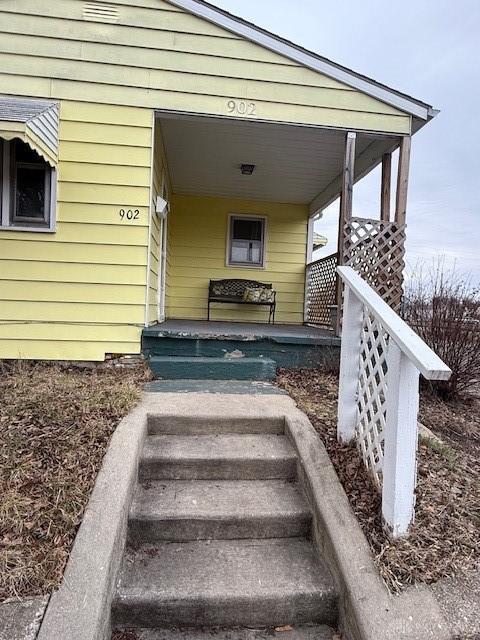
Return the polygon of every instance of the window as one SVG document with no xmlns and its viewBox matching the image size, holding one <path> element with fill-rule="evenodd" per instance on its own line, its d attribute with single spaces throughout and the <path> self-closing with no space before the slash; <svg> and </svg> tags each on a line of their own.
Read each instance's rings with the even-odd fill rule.
<svg viewBox="0 0 480 640">
<path fill-rule="evenodd" d="M 261 217 L 241 216 L 231 216 L 229 227 L 229 239 L 227 259 L 228 265 L 232 266 L 255 267 L 264 267 L 265 250 L 265 233 L 266 219 Z"/>
<path fill-rule="evenodd" d="M 53 226 L 52 205 L 52 190 L 54 186 L 54 176 L 55 172 L 46 161 L 25 143 L 18 140 L 11 141 L 0 141 L 0 156 L 3 160 L 0 184 L 1 194 L 1 227 L 12 228 L 46 230 L 51 230 Z"/>
</svg>

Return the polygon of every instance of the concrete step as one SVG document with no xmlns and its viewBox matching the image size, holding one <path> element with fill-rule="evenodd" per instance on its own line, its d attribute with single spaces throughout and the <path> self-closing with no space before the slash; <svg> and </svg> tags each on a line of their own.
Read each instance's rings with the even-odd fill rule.
<svg viewBox="0 0 480 640">
<path fill-rule="evenodd" d="M 209 435 L 232 434 L 285 434 L 285 421 L 283 417 L 223 417 L 219 419 L 206 416 L 185 416 L 177 415 L 167 416 L 150 414 L 148 418 L 148 435 Z"/>
<path fill-rule="evenodd" d="M 308 535 L 311 522 L 311 514 L 298 485 L 281 480 L 238 481 L 157 481 L 138 486 L 129 518 L 129 539 L 135 545 L 169 540 L 178 542 L 199 540 L 298 537 Z"/>
<path fill-rule="evenodd" d="M 155 377 L 170 379 L 186 379 L 235 380 L 271 380 L 275 378 L 277 365 L 275 361 L 269 358 L 250 358 L 246 357 L 240 358 L 182 356 L 154 356 L 149 359 L 149 365 Z"/>
<path fill-rule="evenodd" d="M 332 628 L 322 625 L 310 624 L 289 628 L 285 627 L 265 629 L 230 628 L 231 629 L 213 628 L 196 630 L 191 628 L 145 629 L 137 629 L 132 636 L 136 640 L 276 640 L 334 640 L 338 637 Z M 125 638 L 118 632 L 116 637 L 113 633 L 112 640 L 119 640 Z"/>
<path fill-rule="evenodd" d="M 319 560 L 310 542 L 300 538 L 270 540 L 247 540 L 180 543 L 159 543 L 155 546 L 144 546 L 136 551 L 129 551 L 125 557 L 113 605 L 113 621 L 116 626 L 139 628 L 159 628 L 167 626 L 223 626 L 260 627 L 302 624 L 312 622 L 333 625 L 337 622 L 337 596 L 333 582 L 326 568 Z"/>
<path fill-rule="evenodd" d="M 172 435 L 148 436 L 140 459 L 139 472 L 139 481 L 152 480 L 231 480 L 294 479 L 296 475 L 296 455 L 292 446 L 286 436 L 267 434 L 225 434 L 223 435 L 179 436 Z"/>
</svg>

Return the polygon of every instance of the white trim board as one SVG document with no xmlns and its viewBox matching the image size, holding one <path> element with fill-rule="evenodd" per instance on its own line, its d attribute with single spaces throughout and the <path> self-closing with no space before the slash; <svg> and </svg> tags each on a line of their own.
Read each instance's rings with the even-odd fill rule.
<svg viewBox="0 0 480 640">
<path fill-rule="evenodd" d="M 249 40 L 309 68 L 358 90 L 417 118 L 426 121 L 434 117 L 438 112 L 429 105 L 423 102 L 405 95 L 333 62 L 290 42 L 238 17 L 232 15 L 202 0 L 166 0 L 171 4 L 188 12 Z"/>
</svg>

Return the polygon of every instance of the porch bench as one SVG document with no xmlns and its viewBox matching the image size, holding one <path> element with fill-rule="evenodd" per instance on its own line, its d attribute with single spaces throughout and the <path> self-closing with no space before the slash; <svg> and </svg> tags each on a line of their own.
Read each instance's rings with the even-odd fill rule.
<svg viewBox="0 0 480 640">
<path fill-rule="evenodd" d="M 276 294 L 271 283 L 264 283 L 252 280 L 238 279 L 226 279 L 222 280 L 211 280 L 209 284 L 208 307 L 208 320 L 210 320 L 210 307 L 211 303 L 241 304 L 245 304 L 265 306 L 269 306 L 269 324 L 275 324 L 276 298 Z M 244 293 L 247 288 L 259 289 L 260 288 L 272 290 L 272 301 L 244 301 Z"/>
</svg>

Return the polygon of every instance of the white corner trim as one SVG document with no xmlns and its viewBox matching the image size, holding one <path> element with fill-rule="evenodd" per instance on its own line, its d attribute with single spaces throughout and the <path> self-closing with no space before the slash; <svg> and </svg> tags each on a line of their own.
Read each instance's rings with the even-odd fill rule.
<svg viewBox="0 0 480 640">
<path fill-rule="evenodd" d="M 196 0 L 166 0 L 170 3 L 229 31 L 245 38 L 311 69 L 347 85 L 390 105 L 425 121 L 436 115 L 436 111 L 431 107 L 412 98 L 411 99 L 385 87 L 372 80 L 362 77 L 350 70 L 341 67 L 328 60 L 286 42 L 282 39 L 238 18 L 226 14 L 222 11 L 212 6 Z"/>
<path fill-rule="evenodd" d="M 146 267 L 145 296 L 145 303 L 144 326 L 149 327 L 149 314 L 150 292 L 150 279 L 151 257 L 152 229 L 152 220 L 154 211 L 153 196 L 155 146 L 155 112 L 152 110 L 151 139 L 150 170 L 149 199 L 148 220 L 147 262 Z"/>
<path fill-rule="evenodd" d="M 49 231 L 54 232 L 56 231 L 57 209 L 58 204 L 57 199 L 58 177 L 58 172 L 56 168 L 51 168 L 50 177 L 50 208 Z"/>
</svg>

